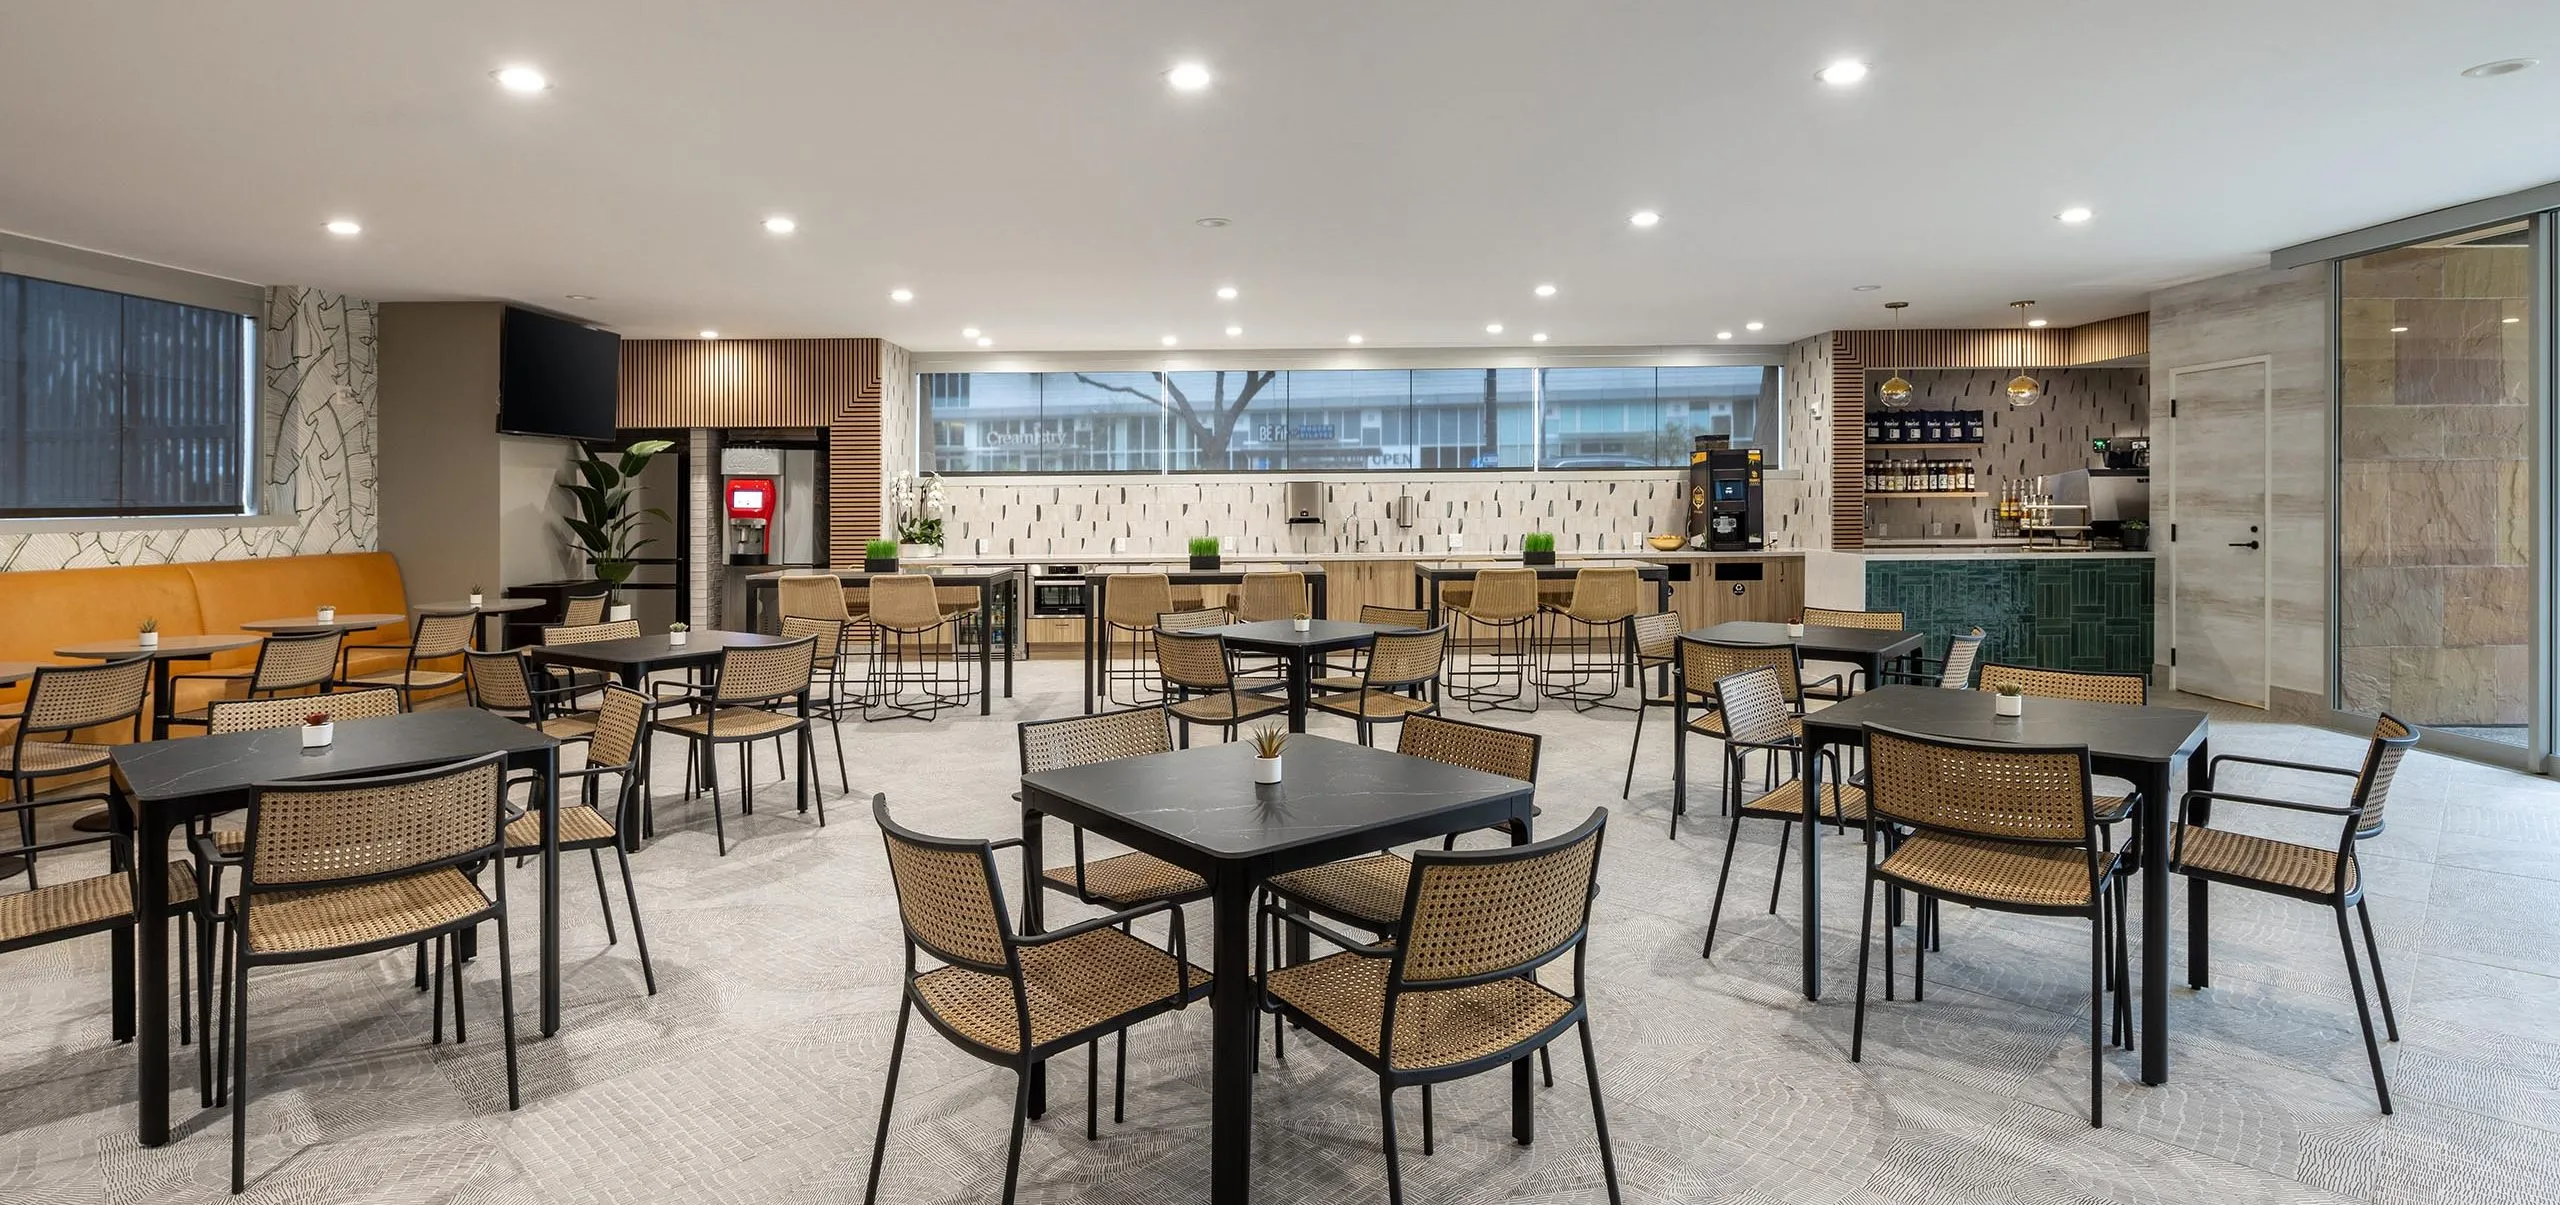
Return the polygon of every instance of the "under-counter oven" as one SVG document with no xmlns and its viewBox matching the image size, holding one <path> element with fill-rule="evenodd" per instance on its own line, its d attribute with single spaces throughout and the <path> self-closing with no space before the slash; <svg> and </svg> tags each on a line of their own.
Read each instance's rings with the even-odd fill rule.
<svg viewBox="0 0 2560 1205">
<path fill-rule="evenodd" d="M 1036 618 L 1081 617 L 1086 613 L 1086 585 L 1080 565 L 1042 565 L 1034 567 L 1031 577 L 1031 596 L 1030 615 Z"/>
</svg>

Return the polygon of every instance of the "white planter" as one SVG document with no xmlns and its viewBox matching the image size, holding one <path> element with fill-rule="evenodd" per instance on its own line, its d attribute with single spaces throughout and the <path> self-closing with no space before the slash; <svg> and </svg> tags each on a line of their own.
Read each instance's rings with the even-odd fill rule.
<svg viewBox="0 0 2560 1205">
<path fill-rule="evenodd" d="M 933 544 L 901 543 L 899 547 L 899 557 L 901 561 L 928 559 L 939 557 L 942 552 L 941 546 Z"/>
<path fill-rule="evenodd" d="M 156 649 L 159 644 L 159 634 L 156 630 L 147 632 L 137 632 L 137 646 L 146 649 Z"/>
<path fill-rule="evenodd" d="M 1312 619 L 1308 618 L 1292 618 L 1293 631 L 1306 632 L 1311 630 Z"/>
<path fill-rule="evenodd" d="M 479 593 L 473 593 L 467 596 L 468 605 L 475 610 L 481 608 L 484 604 L 484 595 Z"/>
<path fill-rule="evenodd" d="M 1786 627 L 1786 633 L 1791 638 L 1802 638 L 1805 634 L 1805 625 L 1801 623 L 1788 623 Z"/>
<path fill-rule="evenodd" d="M 318 622 L 325 625 L 334 623 L 336 616 L 336 609 L 332 606 L 324 606 L 317 609 L 316 618 Z"/>
<path fill-rule="evenodd" d="M 2006 695 L 1994 694 L 1995 714 L 2002 717 L 2020 717 L 2023 713 L 2024 695 Z"/>
<path fill-rule="evenodd" d="M 629 620 L 633 617 L 633 607 L 628 604 L 618 604 L 608 607 L 608 622 L 617 622 Z"/>
<path fill-rule="evenodd" d="M 1255 782 L 1259 784 L 1277 784 L 1282 782 L 1282 774 L 1283 758 L 1277 757 L 1265 758 L 1257 756 L 1254 760 Z"/>
<path fill-rule="evenodd" d="M 304 724 L 301 728 L 301 747 L 306 750 L 321 749 L 330 746 L 334 738 L 334 721 L 317 725 Z"/>
<path fill-rule="evenodd" d="M 675 631 L 667 633 L 667 641 L 670 646 L 684 646 L 687 642 L 688 632 L 680 631 Z"/>
</svg>

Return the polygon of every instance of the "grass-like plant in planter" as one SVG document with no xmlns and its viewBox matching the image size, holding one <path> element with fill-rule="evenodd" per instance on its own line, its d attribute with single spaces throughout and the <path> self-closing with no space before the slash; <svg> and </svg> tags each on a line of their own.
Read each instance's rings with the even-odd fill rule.
<svg viewBox="0 0 2560 1205">
<path fill-rule="evenodd" d="M 1553 565 L 1555 561 L 1555 537 L 1552 533 L 1532 532 L 1523 536 L 1521 544 L 1524 565 Z"/>
<path fill-rule="evenodd" d="M 1217 570 L 1220 566 L 1221 541 L 1214 537 L 1199 537 L 1188 540 L 1188 550 L 1191 569 L 1199 570 Z"/>
<path fill-rule="evenodd" d="M 875 539 L 867 542 L 865 546 L 865 571 L 872 573 L 897 573 L 899 566 L 899 545 L 895 540 Z"/>
</svg>

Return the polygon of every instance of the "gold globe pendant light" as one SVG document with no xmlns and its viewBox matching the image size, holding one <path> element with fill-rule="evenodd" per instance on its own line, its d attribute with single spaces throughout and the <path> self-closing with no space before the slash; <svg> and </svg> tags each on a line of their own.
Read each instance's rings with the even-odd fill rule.
<svg viewBox="0 0 2560 1205">
<path fill-rule="evenodd" d="M 1879 397 L 1885 408 L 1897 410 L 1907 405 L 1914 391 L 1913 384 L 1903 376 L 1901 367 L 1897 367 L 1891 377 L 1879 387 Z M 1892 345 L 1896 363 L 1900 363 L 1901 357 L 1899 335 L 1900 312 L 1910 304 L 1904 301 L 1884 303 L 1892 317 Z"/>
<path fill-rule="evenodd" d="M 2026 371 L 2023 361 L 2027 358 L 2023 350 L 2024 342 L 2022 337 L 2021 367 L 2018 374 L 2006 384 L 2006 393 L 2011 407 L 2023 409 L 2037 404 L 2044 396 L 2044 388 L 2040 382 Z M 2023 333 L 2032 329 L 2028 317 L 2029 307 L 2036 303 L 2030 299 L 2010 303 L 2021 312 Z"/>
</svg>

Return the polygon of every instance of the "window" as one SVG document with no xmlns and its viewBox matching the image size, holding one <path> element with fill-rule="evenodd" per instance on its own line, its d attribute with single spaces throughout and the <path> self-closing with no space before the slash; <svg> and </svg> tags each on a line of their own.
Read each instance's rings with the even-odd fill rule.
<svg viewBox="0 0 2560 1205">
<path fill-rule="evenodd" d="M 1669 368 L 1256 370 L 1081 373 L 924 373 L 919 379 L 920 422 L 933 433 L 925 468 L 947 473 L 1175 472 L 1339 472 L 1655 468 L 1686 466 L 1693 434 L 1727 434 L 1737 446 L 1762 446 L 1777 458 L 1779 369 L 1773 365 Z"/>
<path fill-rule="evenodd" d="M 250 319 L 240 314 L 16 275 L 0 275 L 0 517 L 71 517 L 244 514 L 247 468 L 253 442 L 255 339 Z"/>
</svg>

